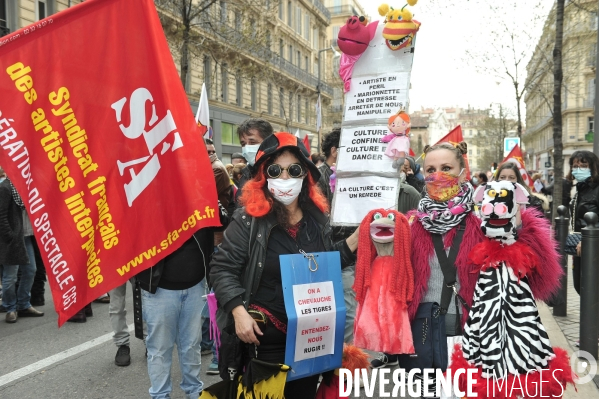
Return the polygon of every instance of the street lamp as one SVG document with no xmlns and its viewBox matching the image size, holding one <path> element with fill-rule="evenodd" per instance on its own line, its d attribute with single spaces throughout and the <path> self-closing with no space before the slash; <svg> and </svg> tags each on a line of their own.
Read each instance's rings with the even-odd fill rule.
<svg viewBox="0 0 599 399">
<path fill-rule="evenodd" d="M 329 48 L 322 49 L 318 51 L 318 79 L 317 88 L 316 86 L 317 93 L 320 93 L 321 72 L 321 53 L 328 51 L 333 51 L 334 55 L 334 59 L 335 58 L 341 57 L 341 55 L 338 51 L 337 52 L 331 44 L 331 47 Z"/>
</svg>

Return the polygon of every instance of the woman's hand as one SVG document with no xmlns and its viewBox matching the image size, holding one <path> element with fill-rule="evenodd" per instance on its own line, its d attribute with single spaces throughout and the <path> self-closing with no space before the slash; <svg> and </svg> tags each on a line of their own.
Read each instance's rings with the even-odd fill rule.
<svg viewBox="0 0 599 399">
<path fill-rule="evenodd" d="M 581 256 L 581 242 L 579 242 L 576 247 L 577 256 Z"/>
<path fill-rule="evenodd" d="M 358 225 L 358 227 L 351 236 L 349 236 L 346 240 L 346 242 L 349 248 L 352 252 L 355 252 L 358 246 L 359 232 L 360 227 Z"/>
<path fill-rule="evenodd" d="M 233 309 L 232 313 L 235 321 L 235 325 L 236 333 L 240 340 L 246 343 L 252 343 L 257 345 L 261 345 L 255 334 L 263 335 L 259 327 L 253 318 L 249 314 L 244 307 L 245 306 L 240 305 Z"/>
</svg>

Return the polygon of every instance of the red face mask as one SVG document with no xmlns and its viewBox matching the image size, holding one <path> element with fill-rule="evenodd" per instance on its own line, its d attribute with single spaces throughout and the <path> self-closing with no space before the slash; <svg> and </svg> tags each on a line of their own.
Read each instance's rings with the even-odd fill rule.
<svg viewBox="0 0 599 399">
<path fill-rule="evenodd" d="M 459 177 L 463 171 L 463 168 L 458 177 L 447 172 L 440 171 L 431 174 L 425 178 L 426 187 L 428 196 L 432 199 L 439 202 L 446 202 L 453 198 L 458 194 L 460 190 Z"/>
</svg>

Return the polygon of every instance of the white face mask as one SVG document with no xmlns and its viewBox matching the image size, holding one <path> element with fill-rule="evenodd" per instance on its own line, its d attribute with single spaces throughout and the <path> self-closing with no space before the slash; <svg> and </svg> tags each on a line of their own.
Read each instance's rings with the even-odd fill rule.
<svg viewBox="0 0 599 399">
<path fill-rule="evenodd" d="M 290 205 L 299 195 L 302 189 L 303 179 L 299 178 L 280 179 L 280 178 L 273 179 L 272 177 L 267 179 L 268 184 L 268 188 L 274 197 L 276 199 L 285 205 Z"/>
<path fill-rule="evenodd" d="M 260 146 L 260 144 L 256 144 L 254 145 L 245 145 L 242 149 L 242 154 L 247 161 L 250 166 L 254 166 L 255 162 L 256 155 Z"/>
</svg>

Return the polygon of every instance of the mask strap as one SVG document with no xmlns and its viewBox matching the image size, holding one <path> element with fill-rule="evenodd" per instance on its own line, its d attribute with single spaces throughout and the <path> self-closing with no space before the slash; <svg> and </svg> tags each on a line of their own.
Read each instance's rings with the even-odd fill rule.
<svg viewBox="0 0 599 399">
<path fill-rule="evenodd" d="M 460 172 L 457 177 L 460 177 L 461 175 L 465 169 L 466 168 L 462 168 Z"/>
</svg>

